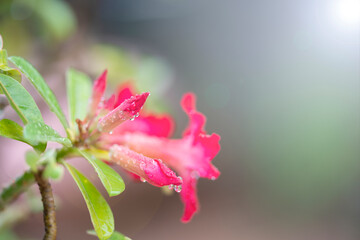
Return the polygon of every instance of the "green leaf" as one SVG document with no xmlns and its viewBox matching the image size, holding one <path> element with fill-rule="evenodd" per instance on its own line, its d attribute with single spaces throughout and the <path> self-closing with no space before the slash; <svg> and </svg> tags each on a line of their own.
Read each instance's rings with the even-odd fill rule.
<svg viewBox="0 0 360 240">
<path fill-rule="evenodd" d="M 18 114 L 23 123 L 26 124 L 29 122 L 43 122 L 42 116 L 40 111 L 31 95 L 27 91 L 22 85 L 12 78 L 3 74 L 0 74 L 0 89 L 2 89 L 12 107 Z"/>
<path fill-rule="evenodd" d="M 46 148 L 46 144 L 41 143 L 39 144 L 34 144 L 30 142 L 26 139 L 25 138 L 23 134 L 23 129 L 20 125 L 13 121 L 8 119 L 3 119 L 1 120 L 0 121 L 0 135 L 4 137 L 12 139 L 26 143 L 32 146 L 35 150 L 39 152 L 43 152 Z"/>
<path fill-rule="evenodd" d="M 110 197 L 118 195 L 124 191 L 125 189 L 125 185 L 123 180 L 119 174 L 113 169 L 105 163 L 85 151 L 79 150 L 80 154 L 89 161 L 97 173 L 102 183 L 106 189 Z"/>
<path fill-rule="evenodd" d="M 71 147 L 72 145 L 71 141 L 67 138 L 64 138 L 59 135 L 54 129 L 44 123 L 40 122 L 37 122 L 33 123 L 33 122 L 27 124 L 24 129 L 24 136 L 27 141 L 32 143 L 35 144 L 42 143 L 46 143 L 49 141 L 57 142 L 67 147 Z"/>
<path fill-rule="evenodd" d="M 114 230 L 114 220 L 112 212 L 109 206 L 105 200 L 92 183 L 83 175 L 76 169 L 72 166 L 66 163 L 64 163 L 70 173 L 74 179 L 82 194 L 88 207 L 92 223 L 97 234 L 100 240 L 104 239 L 108 239 L 113 234 Z"/>
<path fill-rule="evenodd" d="M 69 114 L 70 122 L 75 125 L 75 120 L 78 119 L 82 120 L 86 117 L 90 96 L 91 98 L 92 88 L 91 81 L 89 77 L 83 73 L 73 69 L 69 69 L 67 73 L 67 92 L 68 100 Z"/>
<path fill-rule="evenodd" d="M 13 121 L 8 119 L 4 119 L 0 120 L 0 135 L 4 137 L 27 143 L 29 143 L 24 139 L 23 134 L 23 129 L 20 125 Z"/>
<path fill-rule="evenodd" d="M 119 232 L 115 231 L 114 232 L 110 238 L 107 240 L 131 240 L 131 239 L 125 236 Z M 95 236 L 97 236 L 95 231 L 93 230 L 87 230 L 87 234 Z"/>
<path fill-rule="evenodd" d="M 1 34 L 0 35 L 0 50 L 2 50 L 3 46 L 3 40 Z"/>
<path fill-rule="evenodd" d="M 25 155 L 26 162 L 32 171 L 35 172 L 37 167 L 37 164 L 40 158 L 40 157 L 36 152 L 32 151 L 27 151 Z"/>
<path fill-rule="evenodd" d="M 116 231 L 116 233 L 115 231 L 109 239 L 110 240 L 131 240 L 131 239 L 125 236 L 119 232 Z"/>
<path fill-rule="evenodd" d="M 27 77 L 39 93 L 43 98 L 50 108 L 51 111 L 54 112 L 66 130 L 68 128 L 68 124 L 59 104 L 54 94 L 46 83 L 43 78 L 40 74 L 29 62 L 24 59 L 20 57 L 12 56 L 13 57 L 9 57 L 9 60 L 15 64 Z"/>
</svg>

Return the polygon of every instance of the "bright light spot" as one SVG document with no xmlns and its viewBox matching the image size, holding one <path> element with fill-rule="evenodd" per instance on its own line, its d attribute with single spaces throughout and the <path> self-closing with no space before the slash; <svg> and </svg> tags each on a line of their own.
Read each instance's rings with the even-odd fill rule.
<svg viewBox="0 0 360 240">
<path fill-rule="evenodd" d="M 360 22 L 360 0 L 340 0 L 334 4 L 334 13 L 342 24 L 350 25 L 354 25 L 358 26 Z"/>
</svg>

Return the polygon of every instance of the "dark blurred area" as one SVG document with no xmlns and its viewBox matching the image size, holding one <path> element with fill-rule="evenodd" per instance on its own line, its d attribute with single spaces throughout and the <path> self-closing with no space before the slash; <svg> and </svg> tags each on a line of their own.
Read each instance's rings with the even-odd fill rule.
<svg viewBox="0 0 360 240">
<path fill-rule="evenodd" d="M 10 55 L 21 55 L 33 62 L 45 77 L 65 109 L 66 105 L 64 72 L 68 67 L 75 67 L 95 78 L 107 67 L 112 87 L 123 81 L 133 81 L 139 91 L 150 90 L 152 100 L 148 103 L 154 111 L 171 113 L 177 121 L 175 137 L 179 137 L 188 121 L 179 104 L 182 94 L 190 90 L 198 96 L 198 109 L 207 116 L 207 131 L 220 133 L 222 150 L 213 162 L 222 173 L 217 181 L 199 180 L 198 188 L 201 210 L 189 224 L 179 222 L 183 208 L 177 193 L 167 197 L 158 189 L 146 184 L 133 182 L 126 176 L 126 191 L 118 197 L 108 199 L 115 215 L 116 229 L 134 239 L 173 239 L 316 240 L 360 240 L 360 44 L 359 1 L 348 0 L 292 1 L 230 1 L 151 0 L 33 1 L 5 0 L 0 3 L 0 32 Z M 58 206 L 58 239 L 93 239 L 85 233 L 91 226 L 86 204 L 67 173 L 62 181 L 54 183 Z M 0 138 L 0 182 L 3 187 L 26 169 L 23 157 L 26 147 L 17 142 Z M 2 239 L 39 239 L 43 232 L 42 214 L 33 213 L 12 228 L 19 238 L 6 237 Z M 102 190 L 96 175 L 84 160 L 71 160 Z M 40 108 L 46 112 L 45 121 L 60 131 L 58 122 L 37 95 Z M 11 109 L 6 109 L 3 117 L 17 119 Z"/>
</svg>

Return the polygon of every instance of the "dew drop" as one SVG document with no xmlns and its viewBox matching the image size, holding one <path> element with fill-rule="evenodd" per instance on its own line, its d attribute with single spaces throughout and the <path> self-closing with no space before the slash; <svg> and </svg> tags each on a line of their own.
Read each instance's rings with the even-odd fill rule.
<svg viewBox="0 0 360 240">
<path fill-rule="evenodd" d="M 216 178 L 217 177 L 213 176 L 211 178 L 212 181 L 216 180 Z"/>
<path fill-rule="evenodd" d="M 171 184 L 167 186 L 169 187 L 168 188 L 171 190 L 175 187 L 173 186 L 175 185 Z"/>
<path fill-rule="evenodd" d="M 174 188 L 175 192 L 180 193 L 182 189 L 182 186 L 180 185 L 176 185 Z"/>
<path fill-rule="evenodd" d="M 145 183 L 147 181 L 145 179 L 141 177 L 140 180 L 141 182 Z"/>
</svg>

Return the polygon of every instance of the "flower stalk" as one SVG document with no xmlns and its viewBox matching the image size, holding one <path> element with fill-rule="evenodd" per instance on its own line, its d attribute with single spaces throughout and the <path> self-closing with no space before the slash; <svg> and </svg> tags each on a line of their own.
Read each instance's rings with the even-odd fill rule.
<svg viewBox="0 0 360 240">
<path fill-rule="evenodd" d="M 43 239 L 46 240 L 55 240 L 57 232 L 56 219 L 55 204 L 51 186 L 49 180 L 42 177 L 43 170 L 39 170 L 34 174 L 36 182 L 37 182 L 41 196 L 43 204 L 43 216 L 45 227 L 45 234 Z"/>
</svg>

